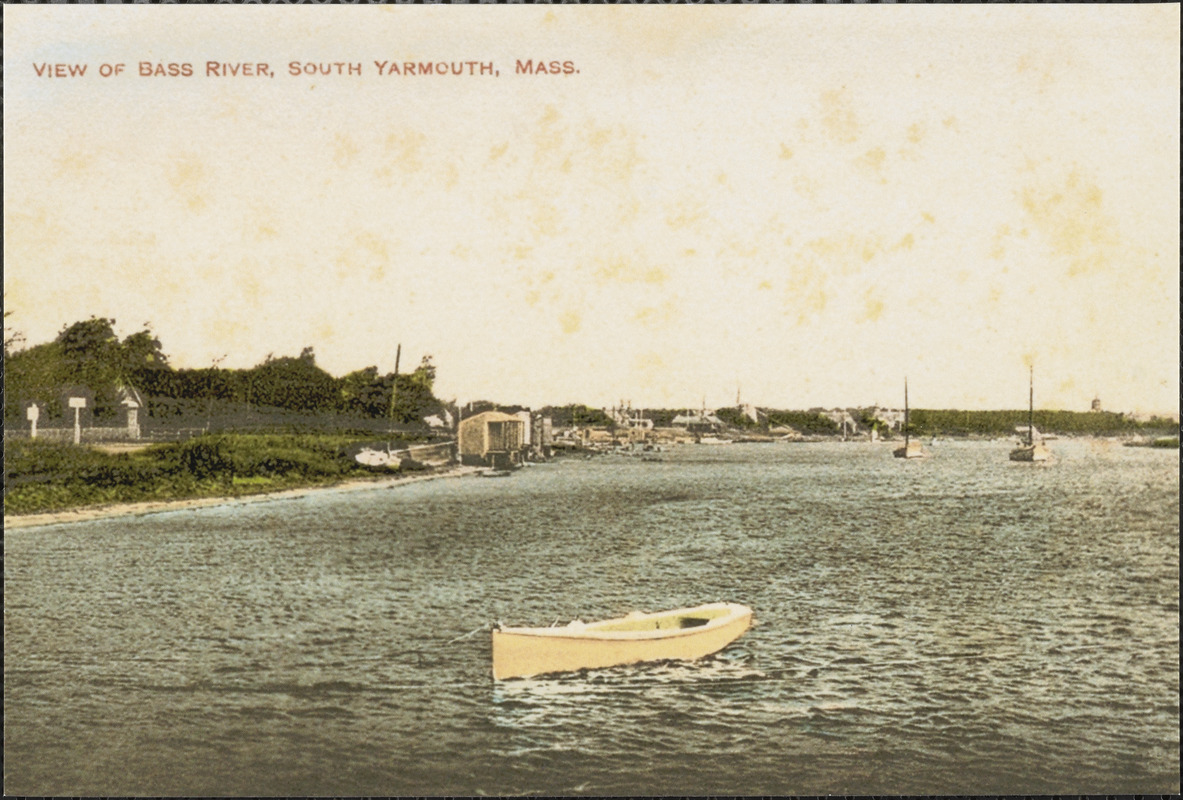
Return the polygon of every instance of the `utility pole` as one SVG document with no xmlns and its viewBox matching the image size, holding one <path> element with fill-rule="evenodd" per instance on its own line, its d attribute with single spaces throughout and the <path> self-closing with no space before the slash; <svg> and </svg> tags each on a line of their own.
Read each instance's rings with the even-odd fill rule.
<svg viewBox="0 0 1183 800">
<path fill-rule="evenodd" d="M 213 385 L 216 372 L 220 363 L 227 358 L 227 353 L 213 359 L 207 380 L 207 421 L 204 432 L 208 433 L 212 423 Z"/>
<path fill-rule="evenodd" d="M 395 399 L 397 391 L 397 379 L 399 375 L 399 364 L 401 356 L 401 343 L 398 343 L 396 351 L 396 358 L 394 372 L 394 377 L 392 381 L 390 402 L 389 411 L 389 417 L 391 428 L 393 431 L 394 417 Z"/>
</svg>

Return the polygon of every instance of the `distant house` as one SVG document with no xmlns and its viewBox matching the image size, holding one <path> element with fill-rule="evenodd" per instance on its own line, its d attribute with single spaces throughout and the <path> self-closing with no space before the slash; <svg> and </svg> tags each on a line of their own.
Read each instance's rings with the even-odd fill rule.
<svg viewBox="0 0 1183 800">
<path fill-rule="evenodd" d="M 127 415 L 127 427 L 128 437 L 132 439 L 139 439 L 141 435 L 141 428 L 139 422 L 139 410 L 145 406 L 142 395 L 133 386 L 121 384 L 117 386 L 117 401 L 125 408 Z"/>
<path fill-rule="evenodd" d="M 496 411 L 486 411 L 460 421 L 458 435 L 458 446 L 461 462 L 465 464 L 504 467 L 520 463 L 526 443 L 524 422 L 517 416 Z"/>
<path fill-rule="evenodd" d="M 580 430 L 579 435 L 582 446 L 608 445 L 613 443 L 616 439 L 614 432 L 604 427 L 588 427 Z"/>
<path fill-rule="evenodd" d="M 800 440 L 804 438 L 800 432 L 790 426 L 782 425 L 770 426 L 768 433 L 772 436 L 787 441 L 791 441 Z"/>
<path fill-rule="evenodd" d="M 521 436 L 523 448 L 528 448 L 531 444 L 533 440 L 532 421 L 532 413 L 528 410 L 520 410 L 512 415 L 521 421 L 523 427 Z"/>
<path fill-rule="evenodd" d="M 438 414 L 431 415 L 424 417 L 424 423 L 434 430 L 451 430 L 453 426 L 453 418 L 450 412 L 445 409 Z"/>
<path fill-rule="evenodd" d="M 899 431 L 902 430 L 904 418 L 904 411 L 899 409 L 887 409 L 876 406 L 866 411 L 864 416 L 873 420 L 879 420 L 886 429 Z"/>
<path fill-rule="evenodd" d="M 683 428 L 669 427 L 655 427 L 651 433 L 651 440 L 655 443 L 667 444 L 688 443 L 693 443 L 696 438 Z"/>
<path fill-rule="evenodd" d="M 752 404 L 741 404 L 736 407 L 741 413 L 752 422 L 758 424 L 767 424 L 769 420 L 766 413 L 758 409 Z"/>
<path fill-rule="evenodd" d="M 702 412 L 698 413 L 689 413 L 676 415 L 671 422 L 672 427 L 685 429 L 689 432 L 699 433 L 721 431 L 725 426 L 721 419 L 713 413 Z"/>
<path fill-rule="evenodd" d="M 1042 434 L 1034 425 L 1029 426 L 1024 424 L 1014 426 L 1014 432 L 1019 436 L 1025 438 L 1030 433 L 1033 441 L 1037 442 L 1046 439 L 1054 439 L 1054 436 Z"/>
<path fill-rule="evenodd" d="M 622 403 L 619 407 L 605 408 L 604 413 L 609 415 L 618 428 L 650 430 L 654 427 L 653 420 L 644 417 L 640 409 L 634 411 L 631 406 Z"/>
<path fill-rule="evenodd" d="M 839 408 L 820 412 L 821 416 L 828 418 L 845 433 L 854 434 L 859 433 L 859 425 L 852 415 L 845 409 Z"/>
<path fill-rule="evenodd" d="M 127 384 L 119 383 L 116 387 L 116 401 L 126 407 L 142 408 L 145 404 L 142 396 L 138 390 Z"/>
<path fill-rule="evenodd" d="M 548 458 L 551 453 L 551 446 L 554 439 L 553 424 L 553 418 L 536 414 L 531 427 L 531 434 L 529 444 L 534 457 Z"/>
</svg>

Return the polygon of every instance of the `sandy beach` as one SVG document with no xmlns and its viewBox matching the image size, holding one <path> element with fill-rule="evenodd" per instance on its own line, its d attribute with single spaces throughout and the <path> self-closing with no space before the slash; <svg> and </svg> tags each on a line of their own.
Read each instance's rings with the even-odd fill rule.
<svg viewBox="0 0 1183 800">
<path fill-rule="evenodd" d="M 317 485 L 242 496 L 224 496 L 90 506 L 39 514 L 4 516 L 5 530 L 78 522 L 125 516 L 136 516 L 180 510 L 297 498 L 313 492 L 345 492 L 388 488 L 416 482 L 473 475 L 480 471 L 475 467 L 456 466 L 428 472 L 396 476 L 376 476 L 364 479 L 355 479 L 335 484 Z"/>
</svg>

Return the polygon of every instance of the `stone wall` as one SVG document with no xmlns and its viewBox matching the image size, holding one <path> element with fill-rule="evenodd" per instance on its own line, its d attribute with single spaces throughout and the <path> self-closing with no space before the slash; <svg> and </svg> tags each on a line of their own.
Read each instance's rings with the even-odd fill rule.
<svg viewBox="0 0 1183 800">
<path fill-rule="evenodd" d="M 83 443 L 133 440 L 140 438 L 132 434 L 127 426 L 115 427 L 101 427 L 89 426 L 82 428 L 80 438 Z M 74 428 L 48 428 L 38 427 L 36 438 L 51 441 L 59 441 L 72 442 L 74 437 Z M 30 438 L 30 430 L 26 428 L 14 430 L 5 427 L 4 434 L 4 439 L 25 438 Z"/>
</svg>

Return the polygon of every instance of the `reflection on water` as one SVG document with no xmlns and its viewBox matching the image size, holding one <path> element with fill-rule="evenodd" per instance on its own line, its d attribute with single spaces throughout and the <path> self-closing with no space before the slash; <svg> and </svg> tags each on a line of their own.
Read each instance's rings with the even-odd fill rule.
<svg viewBox="0 0 1183 800">
<path fill-rule="evenodd" d="M 558 462 L 525 470 L 506 481 L 457 480 L 10 532 L 5 561 L 5 790 L 30 794 L 675 794 L 1172 792 L 1179 789 L 1178 592 L 1179 477 L 1175 453 L 1062 440 L 1053 466 L 1011 464 L 1005 444 L 942 442 L 928 461 L 898 462 L 887 448 L 853 444 L 684 447 L 655 462 L 621 458 Z M 755 609 L 756 625 L 724 652 L 698 662 L 653 664 L 493 683 L 488 629 L 494 623 L 537 625 L 718 601 L 740 601 Z"/>
</svg>

